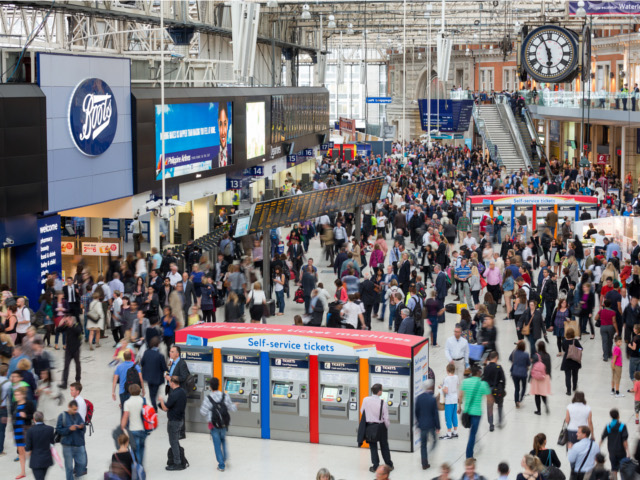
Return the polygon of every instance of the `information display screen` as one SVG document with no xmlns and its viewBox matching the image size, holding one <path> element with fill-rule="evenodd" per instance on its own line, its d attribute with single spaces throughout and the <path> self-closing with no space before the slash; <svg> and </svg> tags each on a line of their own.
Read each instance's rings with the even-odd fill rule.
<svg viewBox="0 0 640 480">
<path fill-rule="evenodd" d="M 272 396 L 275 397 L 282 398 L 286 398 L 288 393 L 289 393 L 289 384 L 285 383 L 274 383 L 272 392 Z"/>
<path fill-rule="evenodd" d="M 335 402 L 338 396 L 338 388 L 334 387 L 324 387 L 322 391 L 322 401 L 329 402 Z"/>
<path fill-rule="evenodd" d="M 265 102 L 254 102 L 246 104 L 246 142 L 247 160 L 265 155 L 266 143 L 266 131 L 265 108 Z"/>
<path fill-rule="evenodd" d="M 263 230 L 281 227 L 345 210 L 350 210 L 355 207 L 377 202 L 380 199 L 384 183 L 384 178 L 380 177 L 359 182 L 306 193 L 300 195 L 288 196 L 255 204 L 248 233 L 255 233 Z"/>
<path fill-rule="evenodd" d="M 388 391 L 383 390 L 381 396 L 382 400 L 384 400 L 384 402 L 388 402 L 389 400 L 389 396 L 390 392 Z"/>
<path fill-rule="evenodd" d="M 236 224 L 235 232 L 234 236 L 237 238 L 244 236 L 248 234 L 250 223 L 250 216 L 244 217 L 238 217 Z"/>
<path fill-rule="evenodd" d="M 230 394 L 235 394 L 239 393 L 241 386 L 241 380 L 227 380 L 225 388 L 225 391 Z"/>
<path fill-rule="evenodd" d="M 232 164 L 232 102 L 211 102 L 203 103 L 169 104 L 164 106 L 165 179 L 214 169 Z M 156 180 L 162 180 L 162 106 L 157 104 L 155 108 L 156 155 L 155 168 Z"/>
</svg>

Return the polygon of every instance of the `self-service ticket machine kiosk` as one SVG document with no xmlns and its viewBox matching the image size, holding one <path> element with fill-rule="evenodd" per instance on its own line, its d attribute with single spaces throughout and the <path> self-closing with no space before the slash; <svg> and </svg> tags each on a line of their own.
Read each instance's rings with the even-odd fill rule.
<svg viewBox="0 0 640 480">
<path fill-rule="evenodd" d="M 213 348 L 204 346 L 191 346 L 181 345 L 180 361 L 185 361 L 189 368 L 190 373 L 196 377 L 196 390 L 187 394 L 187 404 L 185 414 L 185 427 L 186 431 L 200 433 L 209 433 L 208 424 L 209 420 L 201 415 L 199 410 L 204 397 L 209 394 L 209 383 L 213 375 Z"/>
<path fill-rule="evenodd" d="M 309 355 L 301 354 L 269 352 L 270 368 L 270 437 L 274 439 L 309 442 Z"/>
<path fill-rule="evenodd" d="M 245 350 L 221 349 L 222 361 L 222 383 L 221 388 L 237 406 L 237 412 L 232 414 L 228 434 L 240 436 L 261 438 L 260 381 L 260 352 L 255 350 Z"/>
<path fill-rule="evenodd" d="M 359 423 L 359 357 L 322 356 L 318 355 L 319 378 L 318 404 L 319 412 L 319 442 L 324 444 L 353 446 Z"/>
<path fill-rule="evenodd" d="M 390 424 L 388 435 L 390 449 L 400 451 L 412 451 L 411 428 L 412 430 L 411 405 L 412 400 L 411 393 L 411 363 L 406 360 L 400 360 L 369 358 L 370 371 L 369 376 L 370 386 L 379 383 L 383 388 L 382 398 L 388 405 Z"/>
</svg>

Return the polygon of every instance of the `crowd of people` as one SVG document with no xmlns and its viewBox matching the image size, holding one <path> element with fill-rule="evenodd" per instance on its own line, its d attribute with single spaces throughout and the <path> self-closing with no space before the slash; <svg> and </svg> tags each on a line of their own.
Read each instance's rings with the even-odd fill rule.
<svg viewBox="0 0 640 480">
<path fill-rule="evenodd" d="M 599 196 L 601 217 L 634 210 L 631 178 L 618 198 L 609 191 L 613 181 L 597 169 L 551 160 L 551 172 L 506 172 L 479 149 L 417 143 L 393 146 L 399 154 L 355 159 L 349 162 L 327 158 L 317 164 L 312 188 L 321 189 L 382 176 L 389 187 L 387 197 L 364 207 L 361 220 L 351 212 L 339 212 L 270 231 L 268 252 L 259 234 L 234 239 L 233 230 L 223 236 L 214 259 L 202 254 L 191 241 L 183 252 L 168 250 L 110 258 L 107 273 L 95 276 L 80 258 L 73 276 L 63 279 L 52 272 L 37 306 L 32 309 L 6 285 L 1 286 L 0 364 L 0 451 L 8 452 L 4 429 L 12 424 L 20 471 L 16 478 L 25 478 L 28 451 L 34 476 L 42 479 L 55 460 L 44 439 L 54 435 L 61 445 L 67 480 L 85 475 L 87 467 L 86 432 L 91 430 L 92 404 L 83 398 L 81 348 L 96 350 L 114 341 L 112 396 L 121 413 L 113 434 L 115 450 L 105 478 L 127 480 L 144 465 L 145 441 L 157 425 L 156 412 L 166 411 L 170 452 L 166 470 L 183 470 L 189 466 L 179 441 L 185 437 L 185 407 L 193 379 L 175 341 L 176 330 L 201 322 L 268 322 L 270 317 L 286 315 L 288 299 L 303 306 L 305 314 L 292 317 L 294 324 L 368 330 L 382 327 L 398 333 L 430 337 L 431 355 L 447 358 L 446 372 L 433 372 L 415 406 L 416 420 L 422 432 L 421 467 L 429 469 L 427 442 L 457 439 L 460 425 L 469 429 L 464 476 L 475 480 L 474 448 L 485 405 L 490 432 L 503 425 L 503 407 L 511 377 L 515 407 L 520 409 L 526 392 L 535 397 L 536 414 L 548 413 L 552 370 L 551 355 L 561 356 L 567 394 L 566 443 L 571 466 L 564 471 L 581 477 L 596 469 L 618 472 L 637 454 L 628 443 L 628 430 L 620 421 L 621 404 L 615 407 L 601 438 L 608 441 L 608 465 L 596 444 L 591 413 L 579 384 L 583 342 L 591 341 L 599 330 L 604 361 L 611 363 L 611 392 L 616 400 L 628 393 L 634 396 L 637 425 L 640 406 L 640 247 L 634 242 L 632 252 L 623 252 L 618 242 L 593 228 L 585 235 L 595 240 L 594 252 L 584 247 L 570 220 L 550 211 L 542 225 L 532 225 L 524 214 L 515 219 L 513 230 L 502 211 L 485 212 L 476 227 L 464 207 L 470 195 L 529 193 L 581 193 Z M 385 401 L 379 418 L 381 386 L 376 384 L 361 406 L 372 463 L 370 470 L 380 479 L 388 478 L 394 468 L 387 439 L 388 409 Z M 226 470 L 226 428 L 236 407 L 220 389 L 220 379 L 212 378 L 200 414 L 209 419 L 218 471 Z M 546 447 L 546 435 L 540 432 L 522 460 L 523 478 L 555 479 L 561 466 L 554 451 Z M 512 321 L 516 332 L 513 352 L 498 352 L 498 320 Z M 453 336 L 441 342 L 437 328 L 447 320 L 446 312 L 459 314 Z M 63 348 L 64 365 L 61 379 L 55 381 L 52 352 Z M 272 257 L 268 292 L 264 292 L 262 262 L 265 255 Z M 320 264 L 333 270 L 333 285 L 320 278 Z M 321 245 L 323 258 L 311 258 L 310 246 Z M 509 466 L 498 465 L 499 478 L 507 479 Z M 450 467 L 444 464 L 440 478 L 447 480 Z M 298 187 L 285 189 L 288 195 L 302 193 Z M 626 361 L 629 384 L 621 379 Z M 76 382 L 68 383 L 73 362 Z M 444 432 L 438 410 L 444 410 Z M 556 336 L 555 351 L 547 342 Z M 326 470 L 318 478 L 332 478 Z M 275 296 L 275 310 L 268 299 Z"/>
</svg>

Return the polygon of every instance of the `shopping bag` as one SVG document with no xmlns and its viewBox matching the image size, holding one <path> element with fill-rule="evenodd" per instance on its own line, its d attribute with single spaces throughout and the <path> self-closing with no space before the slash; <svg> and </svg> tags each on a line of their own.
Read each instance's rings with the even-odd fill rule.
<svg viewBox="0 0 640 480">
<path fill-rule="evenodd" d="M 63 465 L 61 458 L 58 453 L 57 450 L 54 445 L 50 445 L 50 448 L 51 454 L 56 463 L 58 464 L 60 468 L 64 468 Z"/>
</svg>

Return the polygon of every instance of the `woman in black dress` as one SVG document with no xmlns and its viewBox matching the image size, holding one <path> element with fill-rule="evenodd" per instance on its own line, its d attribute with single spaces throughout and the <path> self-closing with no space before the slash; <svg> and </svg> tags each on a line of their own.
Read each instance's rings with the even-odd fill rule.
<svg viewBox="0 0 640 480">
<path fill-rule="evenodd" d="M 567 328 L 565 332 L 565 338 L 562 343 L 562 349 L 564 353 L 561 365 L 561 370 L 565 372 L 566 395 L 570 396 L 573 388 L 574 392 L 577 388 L 578 378 L 578 372 L 581 367 L 581 363 L 567 357 L 568 351 L 570 346 L 573 345 L 581 350 L 583 349 L 578 339 L 575 338 L 575 333 L 573 328 Z"/>
</svg>

